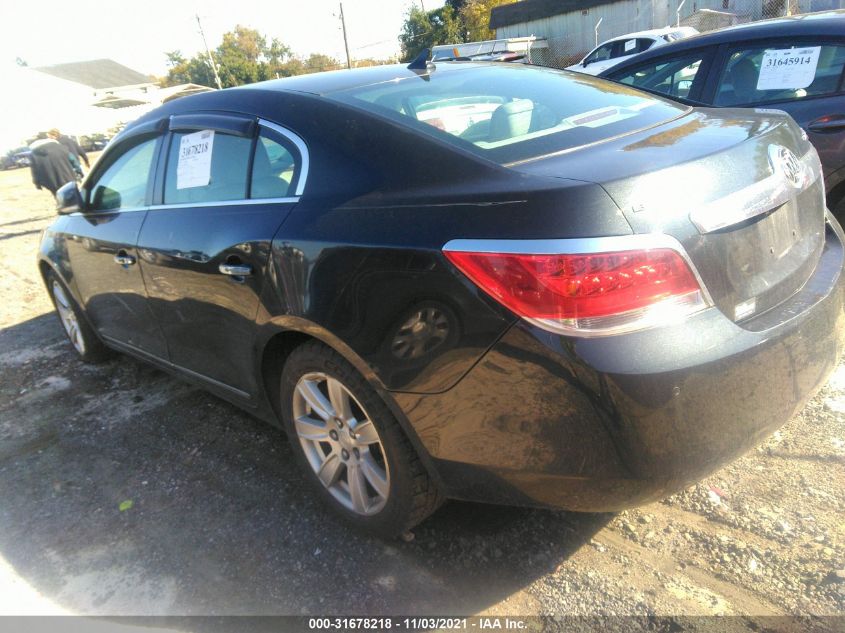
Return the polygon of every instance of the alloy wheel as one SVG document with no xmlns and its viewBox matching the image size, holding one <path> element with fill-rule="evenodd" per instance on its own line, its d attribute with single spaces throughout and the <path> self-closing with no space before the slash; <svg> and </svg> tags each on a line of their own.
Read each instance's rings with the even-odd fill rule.
<svg viewBox="0 0 845 633">
<path fill-rule="evenodd" d="M 86 349 L 77 317 L 63 288 L 55 279 L 52 284 L 52 291 L 60 319 L 72 344 L 79 354 L 85 354 Z"/>
<path fill-rule="evenodd" d="M 388 500 L 390 488 L 390 474 L 382 442 L 377 430 L 367 413 L 350 391 L 339 381 L 324 373 L 314 372 L 303 375 L 297 383 L 293 396 L 293 410 L 294 426 L 302 449 L 315 474 L 332 496 L 347 509 L 362 515 L 373 515 L 382 510 Z"/>
</svg>

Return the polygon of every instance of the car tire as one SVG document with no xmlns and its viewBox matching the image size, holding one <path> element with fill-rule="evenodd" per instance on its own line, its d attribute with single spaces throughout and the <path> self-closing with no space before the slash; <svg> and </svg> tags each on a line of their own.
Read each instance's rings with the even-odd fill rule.
<svg viewBox="0 0 845 633">
<path fill-rule="evenodd" d="M 102 342 L 90 326 L 82 311 L 63 282 L 58 277 L 55 273 L 49 272 L 45 277 L 49 292 L 55 308 L 57 316 L 69 341 L 83 362 L 96 363 L 105 360 L 111 355 L 111 351 Z"/>
<path fill-rule="evenodd" d="M 443 500 L 435 483 L 428 474 L 395 417 L 378 394 L 352 366 L 335 351 L 316 340 L 299 346 L 289 356 L 282 372 L 280 390 L 282 418 L 295 453 L 306 472 L 306 476 L 322 500 L 336 513 L 355 528 L 389 538 L 403 533 L 422 521 L 437 509 Z"/>
</svg>

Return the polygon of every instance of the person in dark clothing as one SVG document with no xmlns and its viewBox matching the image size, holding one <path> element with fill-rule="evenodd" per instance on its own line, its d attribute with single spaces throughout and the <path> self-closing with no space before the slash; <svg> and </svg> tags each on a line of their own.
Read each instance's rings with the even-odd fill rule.
<svg viewBox="0 0 845 633">
<path fill-rule="evenodd" d="M 87 155 L 75 139 L 61 134 L 57 128 L 54 128 L 48 131 L 48 136 L 57 141 L 67 148 L 70 153 L 75 157 L 77 165 L 84 161 L 85 166 L 90 169 L 90 164 Z M 81 167 L 78 175 L 82 176 Z"/>
<path fill-rule="evenodd" d="M 53 138 L 47 138 L 47 134 L 39 134 L 39 138 L 30 145 L 31 152 L 31 170 L 34 183 L 37 189 L 47 188 L 54 195 L 59 188 L 69 182 L 75 182 L 76 178 L 70 159 L 70 153 L 66 147 Z"/>
</svg>

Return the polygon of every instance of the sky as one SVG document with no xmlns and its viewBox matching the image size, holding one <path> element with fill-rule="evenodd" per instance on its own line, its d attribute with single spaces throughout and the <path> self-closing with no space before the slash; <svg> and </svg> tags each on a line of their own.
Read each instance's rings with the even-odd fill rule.
<svg viewBox="0 0 845 633">
<path fill-rule="evenodd" d="M 110 58 L 145 74 L 165 75 L 167 70 L 164 52 L 178 49 L 188 58 L 203 48 L 195 16 L 199 13 L 209 46 L 213 49 L 221 42 L 223 34 L 239 24 L 257 29 L 269 39 L 275 36 L 301 56 L 319 51 L 344 61 L 345 55 L 339 16 L 339 3 L 335 0 L 138 0 L 131 2 L 120 0 L 3 0 L 0 4 L 0 65 L 13 64 L 18 56 L 32 67 L 101 58 Z M 343 5 L 351 58 L 385 58 L 399 54 L 398 36 L 405 15 L 413 0 L 345 0 Z M 445 0 L 423 0 L 426 10 L 438 8 Z"/>
</svg>

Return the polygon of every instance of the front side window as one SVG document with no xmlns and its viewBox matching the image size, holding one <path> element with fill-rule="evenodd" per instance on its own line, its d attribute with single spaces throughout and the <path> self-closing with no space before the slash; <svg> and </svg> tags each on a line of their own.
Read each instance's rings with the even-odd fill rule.
<svg viewBox="0 0 845 633">
<path fill-rule="evenodd" d="M 585 58 L 585 64 L 593 63 L 607 60 L 612 57 L 613 49 L 615 42 L 611 42 L 603 45 L 598 48 Z"/>
<path fill-rule="evenodd" d="M 834 45 L 802 45 L 796 46 L 746 48 L 734 51 L 730 56 L 720 78 L 713 105 L 724 106 L 756 105 L 764 103 L 799 100 L 807 97 L 828 95 L 842 91 L 842 77 L 845 64 L 845 47 Z"/>
<path fill-rule="evenodd" d="M 101 175 L 91 189 L 89 210 L 94 211 L 114 210 L 141 207 L 145 205 L 148 183 L 157 143 L 157 139 L 153 138 L 133 146 L 114 161 Z"/>
<path fill-rule="evenodd" d="M 174 133 L 171 137 L 165 179 L 164 204 L 197 203 L 246 199 L 250 152 L 252 148 L 252 139 L 211 130 Z"/>
<path fill-rule="evenodd" d="M 642 66 L 610 75 L 612 79 L 624 84 L 657 92 L 674 97 L 687 98 L 701 66 L 702 60 L 700 56 L 671 60 L 664 60 Z"/>
</svg>

